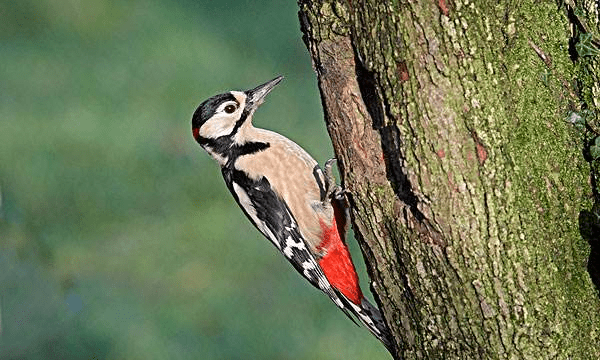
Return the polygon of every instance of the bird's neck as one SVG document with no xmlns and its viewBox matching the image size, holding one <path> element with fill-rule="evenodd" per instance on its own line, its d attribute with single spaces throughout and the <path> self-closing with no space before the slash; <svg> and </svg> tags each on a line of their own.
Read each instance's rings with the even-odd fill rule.
<svg viewBox="0 0 600 360">
<path fill-rule="evenodd" d="M 253 154 L 264 150 L 270 147 L 270 143 L 262 136 L 260 136 L 260 129 L 255 128 L 251 126 L 243 126 L 234 137 L 220 137 L 215 139 L 211 139 L 200 145 L 217 161 L 221 167 L 231 167 L 239 157 Z"/>
</svg>

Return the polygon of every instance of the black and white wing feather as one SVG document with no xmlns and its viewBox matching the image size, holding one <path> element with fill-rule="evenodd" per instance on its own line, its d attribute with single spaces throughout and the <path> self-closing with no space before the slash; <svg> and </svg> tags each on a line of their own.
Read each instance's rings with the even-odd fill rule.
<svg viewBox="0 0 600 360">
<path fill-rule="evenodd" d="M 244 172 L 228 168 L 222 168 L 224 178 L 232 194 L 248 218 L 262 234 L 270 240 L 294 267 L 300 273 L 314 286 L 326 293 L 337 306 L 345 312 L 348 317 L 354 321 L 347 307 L 341 299 L 337 292 L 331 285 L 313 255 L 307 247 L 298 228 L 297 223 L 286 204 L 273 190 L 268 180 L 263 177 L 258 180 L 250 179 Z"/>
</svg>

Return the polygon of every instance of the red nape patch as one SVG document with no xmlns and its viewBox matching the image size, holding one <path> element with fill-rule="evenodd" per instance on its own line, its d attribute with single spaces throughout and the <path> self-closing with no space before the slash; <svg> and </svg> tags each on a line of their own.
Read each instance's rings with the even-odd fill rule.
<svg viewBox="0 0 600 360">
<path fill-rule="evenodd" d="M 192 128 L 193 137 L 196 139 L 198 139 L 199 135 L 199 128 Z"/>
<path fill-rule="evenodd" d="M 339 291 L 355 304 L 359 305 L 363 296 L 360 289 L 358 277 L 352 262 L 351 256 L 346 245 L 342 241 L 334 218 L 332 225 L 328 228 L 321 220 L 322 235 L 323 240 L 317 248 L 318 251 L 325 251 L 326 255 L 318 261 L 325 275 L 333 287 Z"/>
</svg>

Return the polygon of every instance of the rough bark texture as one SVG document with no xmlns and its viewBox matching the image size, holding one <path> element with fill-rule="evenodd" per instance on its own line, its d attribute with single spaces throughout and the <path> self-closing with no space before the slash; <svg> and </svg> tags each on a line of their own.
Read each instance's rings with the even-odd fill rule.
<svg viewBox="0 0 600 360">
<path fill-rule="evenodd" d="M 578 219 L 582 210 L 591 208 L 592 192 L 589 182 L 589 168 L 582 155 L 575 128 L 564 118 L 581 104 L 572 81 L 579 70 L 569 55 L 571 32 L 568 12 L 554 1 L 459 1 L 300 0 L 300 22 L 317 74 L 328 129 L 334 145 L 344 186 L 349 191 L 355 232 L 367 261 L 372 287 L 398 345 L 397 358 L 422 359 L 551 359 L 600 359 L 600 301 L 586 268 L 590 246 L 579 233 Z"/>
<path fill-rule="evenodd" d="M 582 105 L 580 109 L 575 109 L 567 118 L 579 126 L 585 126 L 585 134 L 586 146 L 584 150 L 585 157 L 591 162 L 592 182 L 595 198 L 595 203 L 591 211 L 581 211 L 580 220 L 581 234 L 590 242 L 591 250 L 588 265 L 588 270 L 596 287 L 600 289 L 600 153 L 598 153 L 600 141 L 600 11 L 600 3 L 593 0 L 583 0 L 576 4 L 572 1 L 567 2 L 568 15 L 573 25 L 572 54 L 577 66 L 576 76 L 579 86 Z"/>
</svg>

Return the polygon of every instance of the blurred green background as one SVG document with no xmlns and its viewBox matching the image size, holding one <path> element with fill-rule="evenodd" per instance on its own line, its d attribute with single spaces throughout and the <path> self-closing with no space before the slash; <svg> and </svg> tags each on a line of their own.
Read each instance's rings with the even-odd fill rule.
<svg viewBox="0 0 600 360">
<path fill-rule="evenodd" d="M 295 2 L 234 0 L 208 1 L 134 1 L 32 0 L 0 3 L 0 359 L 357 359 L 388 358 L 383 347 L 365 330 L 354 326 L 325 296 L 308 285 L 243 216 L 227 190 L 216 165 L 190 137 L 190 116 L 203 99 L 226 90 L 251 88 L 281 73 L 287 77 L 258 112 L 254 124 L 285 134 L 309 150 L 321 164 L 333 154 L 323 121 L 315 76 L 300 34 Z M 361 270 L 363 289 L 369 291 L 362 261 L 353 242 L 351 246 Z"/>
</svg>

